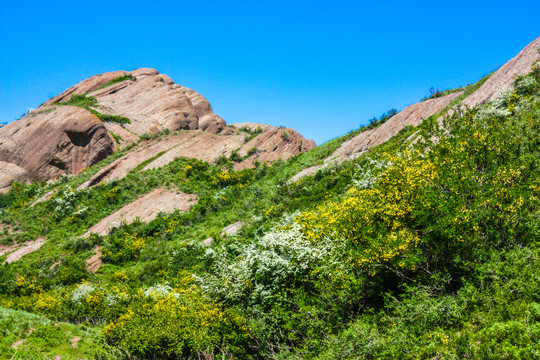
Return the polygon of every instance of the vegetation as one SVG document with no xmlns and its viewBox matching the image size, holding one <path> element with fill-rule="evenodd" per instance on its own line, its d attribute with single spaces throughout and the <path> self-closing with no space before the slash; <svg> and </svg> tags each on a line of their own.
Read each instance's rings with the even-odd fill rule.
<svg viewBox="0 0 540 360">
<path fill-rule="evenodd" d="M 367 125 L 367 129 L 372 129 L 377 127 L 381 125 L 398 113 L 398 109 L 393 108 L 388 111 L 380 116 L 379 118 L 373 117 L 373 118 L 369 120 L 369 124 Z"/>
<path fill-rule="evenodd" d="M 45 317 L 17 310 L 13 310 L 0 307 L 0 343 L 1 355 L 3 359 L 27 359 L 60 356 L 64 358 L 74 358 L 83 353 L 89 356 L 97 355 L 92 347 L 99 336 L 97 329 L 87 324 L 74 325 L 67 323 L 55 323 Z M 11 346 L 16 343 L 16 347 Z"/>
<path fill-rule="evenodd" d="M 127 80 L 132 81 L 137 81 L 136 77 L 130 74 L 127 74 L 120 76 L 113 79 L 102 85 L 95 90 L 99 90 L 110 86 Z"/>
<path fill-rule="evenodd" d="M 98 117 L 101 121 L 106 122 L 111 122 L 119 124 L 127 124 L 131 123 L 130 119 L 121 116 L 108 114 L 104 114 L 100 113 L 93 108 L 98 107 L 98 103 L 96 98 L 92 96 L 87 96 L 84 94 L 80 95 L 72 95 L 70 99 L 56 104 L 60 105 L 71 106 L 75 106 L 80 107 L 87 110 Z"/>
<path fill-rule="evenodd" d="M 516 79 L 514 90 L 503 93 L 499 99 L 471 110 L 455 112 L 440 129 L 437 115 L 427 119 L 418 128 L 406 127 L 396 137 L 351 161 L 331 166 L 293 183 L 288 180 L 303 169 L 320 163 L 343 142 L 364 128 L 284 161 L 240 171 L 229 169 L 238 154 L 215 165 L 182 157 L 159 169 L 143 171 L 141 166 L 123 178 L 81 190 L 77 187 L 106 164 L 130 150 L 125 149 L 79 175 L 48 184 L 15 185 L 9 194 L 0 195 L 0 218 L 10 229 L 0 234 L 0 243 L 11 244 L 44 236 L 49 241 L 39 250 L 1 268 L 0 275 L 0 328 L 4 328 L 0 352 L 9 356 L 66 355 L 78 357 L 149 359 L 159 358 L 320 359 L 478 359 L 532 359 L 540 357 L 540 225 L 540 67 L 530 74 Z M 91 226 L 139 196 L 159 187 L 169 187 L 199 196 L 190 211 L 161 214 L 151 223 L 124 224 L 106 236 L 82 236 Z M 87 272 L 85 261 L 93 255 L 99 246 L 104 263 L 96 273 Z M 239 220 L 246 224 L 236 235 L 225 235 L 221 229 Z M 56 192 L 52 198 L 30 208 L 30 203 L 50 191 Z M 68 346 L 72 336 L 80 336 L 86 345 L 75 348 Z M 91 107 L 91 97 L 72 99 Z M 480 85 L 468 86 L 457 102 Z M 16 350 L 10 345 L 27 338 Z M 392 110 L 375 121 L 394 115 Z M 31 326 L 40 332 L 27 334 Z M 213 237 L 211 246 L 202 242 Z"/>
<path fill-rule="evenodd" d="M 247 143 L 259 134 L 261 134 L 263 130 L 259 126 L 252 130 L 250 127 L 244 126 L 239 129 L 239 131 L 244 132 L 248 134 L 249 135 L 244 138 L 244 142 Z"/>
<path fill-rule="evenodd" d="M 467 87 L 460 87 L 458 88 L 441 90 L 433 87 L 432 86 L 429 90 L 429 95 L 421 99 L 421 101 L 424 101 L 428 100 L 445 96 L 450 94 L 453 93 L 464 90 Z"/>
</svg>

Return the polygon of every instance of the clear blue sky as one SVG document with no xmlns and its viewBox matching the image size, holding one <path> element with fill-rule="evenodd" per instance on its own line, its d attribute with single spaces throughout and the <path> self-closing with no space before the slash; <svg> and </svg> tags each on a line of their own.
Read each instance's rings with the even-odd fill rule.
<svg viewBox="0 0 540 360">
<path fill-rule="evenodd" d="M 108 71 L 152 67 L 168 75 L 179 84 L 195 89 L 209 100 L 215 111 L 229 123 L 251 121 L 292 127 L 319 144 L 356 128 L 393 107 L 400 109 L 419 100 L 431 86 L 443 89 L 472 83 L 500 66 L 540 35 L 540 1 L 388 1 L 384 2 L 342 1 L 86 1 L 16 1 L 0 0 L 0 122 L 8 122 L 85 78 Z"/>
</svg>

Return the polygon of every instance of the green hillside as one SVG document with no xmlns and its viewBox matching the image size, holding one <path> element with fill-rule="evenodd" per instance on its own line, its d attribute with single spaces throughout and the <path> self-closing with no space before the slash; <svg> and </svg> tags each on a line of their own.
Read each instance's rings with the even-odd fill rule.
<svg viewBox="0 0 540 360">
<path fill-rule="evenodd" d="M 456 112 L 439 127 L 442 115 L 480 85 L 471 85 L 452 106 L 424 121 L 418 128 L 406 127 L 396 137 L 353 160 L 331 165 L 294 183 L 288 180 L 301 170 L 321 163 L 342 143 L 367 127 L 286 160 L 233 172 L 234 155 L 215 164 L 181 157 L 162 168 L 142 172 L 143 165 L 124 178 L 81 190 L 76 189 L 107 164 L 131 151 L 125 148 L 78 176 L 66 176 L 54 183 L 15 184 L 8 194 L 0 195 L 0 221 L 8 225 L 0 235 L 3 246 L 44 237 L 48 241 L 39 249 L 7 265 L 5 255 L 0 257 L 0 355 L 7 359 L 60 358 L 149 359 L 528 359 L 540 358 L 540 97 L 540 67 L 536 66 L 531 74 L 516 79 L 514 89 L 482 107 Z M 191 211 L 160 215 L 149 223 L 137 222 L 114 229 L 110 235 L 83 237 L 87 230 L 109 214 L 156 188 L 168 188 L 199 196 Z M 85 261 L 94 255 L 97 246 L 101 249 L 103 264 L 96 273 L 88 272 Z M 245 225 L 235 235 L 225 235 L 221 229 L 239 221 Z M 29 206 L 37 199 L 54 190 L 51 199 Z M 75 348 L 70 343 L 75 336 L 81 339 Z M 14 342 L 26 339 L 14 349 Z M 202 242 L 212 237 L 210 246 Z"/>
</svg>

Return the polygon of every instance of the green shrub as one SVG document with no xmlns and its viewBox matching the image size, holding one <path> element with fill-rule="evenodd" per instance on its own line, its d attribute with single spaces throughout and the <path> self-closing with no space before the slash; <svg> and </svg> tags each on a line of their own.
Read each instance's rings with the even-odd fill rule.
<svg viewBox="0 0 540 360">
<path fill-rule="evenodd" d="M 383 114 L 378 118 L 375 117 L 369 120 L 369 124 L 367 125 L 367 129 L 372 129 L 377 127 L 381 125 L 398 113 L 397 109 L 393 108 Z"/>
<path fill-rule="evenodd" d="M 123 353 L 128 353 L 140 359 L 171 358 L 195 358 L 242 357 L 246 352 L 249 342 L 249 327 L 242 317 L 223 311 L 216 305 L 207 301 L 196 292 L 189 291 L 183 294 L 173 293 L 157 297 L 157 302 L 133 307 L 116 321 L 109 324 L 103 331 L 104 340 L 108 345 L 118 349 Z"/>
<path fill-rule="evenodd" d="M 92 96 L 87 96 L 84 94 L 79 95 L 75 94 L 76 95 L 72 95 L 70 99 L 66 101 L 58 103 L 58 105 L 73 106 L 80 107 L 87 110 L 98 117 L 101 121 L 106 122 L 111 122 L 121 124 L 127 124 L 131 123 L 130 119 L 120 116 L 116 115 L 104 114 L 98 112 L 93 108 L 98 106 L 98 102 L 96 98 Z"/>
<path fill-rule="evenodd" d="M 108 87 L 117 83 L 122 82 L 128 80 L 133 81 L 137 81 L 136 77 L 130 74 L 127 74 L 120 76 L 113 79 L 102 85 L 95 90 L 99 90 Z"/>
<path fill-rule="evenodd" d="M 93 107 L 98 105 L 97 99 L 95 97 L 91 96 L 86 96 L 86 94 L 75 94 L 70 97 L 70 99 L 63 102 L 57 103 L 60 105 L 72 106 L 76 106 L 84 108 Z"/>
<path fill-rule="evenodd" d="M 103 260 L 112 263 L 120 263 L 131 260 L 134 260 L 138 258 L 142 250 L 146 245 L 146 240 L 140 237 L 125 233 L 126 234 L 118 234 L 118 231 L 115 235 L 110 237 L 105 243 L 103 247 Z"/>
</svg>

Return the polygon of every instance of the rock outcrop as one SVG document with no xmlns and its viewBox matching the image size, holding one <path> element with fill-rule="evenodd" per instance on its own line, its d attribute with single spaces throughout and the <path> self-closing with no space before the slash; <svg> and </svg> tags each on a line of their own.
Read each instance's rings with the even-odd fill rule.
<svg viewBox="0 0 540 360">
<path fill-rule="evenodd" d="M 39 249 L 46 241 L 44 238 L 40 237 L 34 241 L 30 241 L 23 244 L 16 244 L 9 246 L 4 246 L 0 245 L 0 256 L 7 254 L 6 263 L 11 263 L 16 261 L 20 259 L 24 256 Z"/>
<path fill-rule="evenodd" d="M 254 137 L 242 146 L 239 151 L 239 155 L 246 157 L 250 151 L 255 151 L 252 149 L 257 149 L 256 156 L 249 157 L 246 161 L 236 164 L 235 170 L 253 166 L 254 161 L 261 162 L 272 162 L 277 160 L 278 158 L 285 159 L 297 154 L 308 151 L 316 147 L 314 140 L 307 140 L 293 129 L 285 127 L 275 127 L 270 125 L 251 123 L 238 123 L 230 125 L 237 129 L 248 129 L 252 132 L 262 131 L 259 135 Z"/>
<path fill-rule="evenodd" d="M 311 140 L 307 140 L 291 128 L 278 128 L 273 126 L 261 124 L 236 124 L 229 127 L 231 134 L 213 134 L 200 131 L 187 131 L 177 134 L 171 134 L 163 137 L 158 141 L 143 142 L 128 154 L 110 163 L 94 175 L 90 180 L 83 184 L 80 188 L 87 188 L 98 184 L 104 180 L 121 179 L 143 163 L 148 162 L 141 170 L 148 170 L 158 168 L 168 164 L 178 157 L 196 158 L 204 161 L 213 162 L 220 157 L 229 157 L 235 150 L 243 158 L 233 166 L 236 170 L 255 166 L 255 162 L 270 162 L 286 158 L 313 148 L 317 145 Z M 239 129 L 251 128 L 249 126 L 253 128 L 254 134 L 250 134 Z M 250 136 L 255 136 L 250 140 L 246 141 Z"/>
<path fill-rule="evenodd" d="M 11 163 L 0 161 L 0 193 L 4 193 L 8 191 L 10 186 L 14 182 L 26 182 L 28 179 L 28 175 L 26 171 L 18 165 Z"/>
<path fill-rule="evenodd" d="M 159 188 L 154 190 L 103 219 L 97 224 L 90 228 L 84 236 L 88 236 L 92 233 L 96 233 L 100 235 L 107 235 L 112 228 L 117 227 L 125 223 L 130 223 L 137 219 L 146 222 L 153 220 L 160 212 L 165 213 L 170 213 L 176 210 L 189 211 L 192 205 L 196 204 L 197 200 L 197 195 L 187 194 L 180 191 L 173 191 Z"/>
<path fill-rule="evenodd" d="M 463 100 L 462 105 L 471 108 L 477 105 L 496 98 L 506 89 L 510 87 L 517 76 L 524 76 L 530 72 L 535 61 L 540 61 L 540 36 L 517 54 L 517 55 L 502 66 L 494 73 L 490 77 L 478 90 Z"/>
<path fill-rule="evenodd" d="M 20 168 L 15 170 L 14 182 L 26 177 L 33 180 L 47 180 L 56 178 L 65 173 L 76 174 L 103 159 L 113 152 L 114 144 L 102 122 L 87 110 L 70 106 L 48 106 L 35 110 L 21 119 L 10 123 L 0 129 L 0 161 L 14 164 Z M 2 173 L 15 168 L 11 165 L 3 167 Z M 22 169 L 26 172 L 24 176 Z M 6 185 L 5 181 L 2 186 Z"/>
<path fill-rule="evenodd" d="M 130 119 L 131 123 L 122 126 L 128 131 L 138 135 L 150 133 L 157 133 L 167 130 L 175 131 L 180 129 L 189 130 L 201 130 L 213 133 L 219 133 L 227 129 L 226 122 L 214 113 L 209 103 L 204 97 L 193 90 L 177 84 L 168 76 L 160 73 L 154 69 L 142 68 L 130 72 L 124 71 L 116 71 L 94 76 L 79 83 L 68 89 L 58 96 L 47 101 L 44 105 L 48 105 L 69 100 L 72 95 L 83 95 L 95 97 L 97 101 L 96 109 L 101 113 L 121 116 Z M 130 76 L 123 81 L 104 87 L 108 82 L 123 76 Z M 122 134 L 115 133 L 125 140 Z"/>
<path fill-rule="evenodd" d="M 422 121 L 444 109 L 453 100 L 459 97 L 464 92 L 460 91 L 441 97 L 428 100 L 411 105 L 406 108 L 375 129 L 364 131 L 353 138 L 343 143 L 334 153 L 329 159 L 341 161 L 359 156 L 370 148 L 381 144 L 387 141 L 393 137 L 402 129 L 406 126 L 418 126 Z"/>
<path fill-rule="evenodd" d="M 389 140 L 393 137 L 401 130 L 407 126 L 417 126 L 424 120 L 431 116 L 440 112 L 454 100 L 463 94 L 462 90 L 441 97 L 427 100 L 409 106 L 394 116 L 378 127 L 373 129 L 369 129 L 346 141 L 339 147 L 327 158 L 323 164 L 307 168 L 293 176 L 289 181 L 295 182 L 306 176 L 311 175 L 331 164 L 338 163 L 358 157 L 372 147 L 379 145 Z"/>
<path fill-rule="evenodd" d="M 71 87 L 60 94 L 50 99 L 40 106 L 54 105 L 52 104 L 68 101 L 72 95 L 80 95 L 88 93 L 95 90 L 104 85 L 110 81 L 114 79 L 122 76 L 127 73 L 124 71 L 113 71 L 93 76 Z"/>
</svg>

